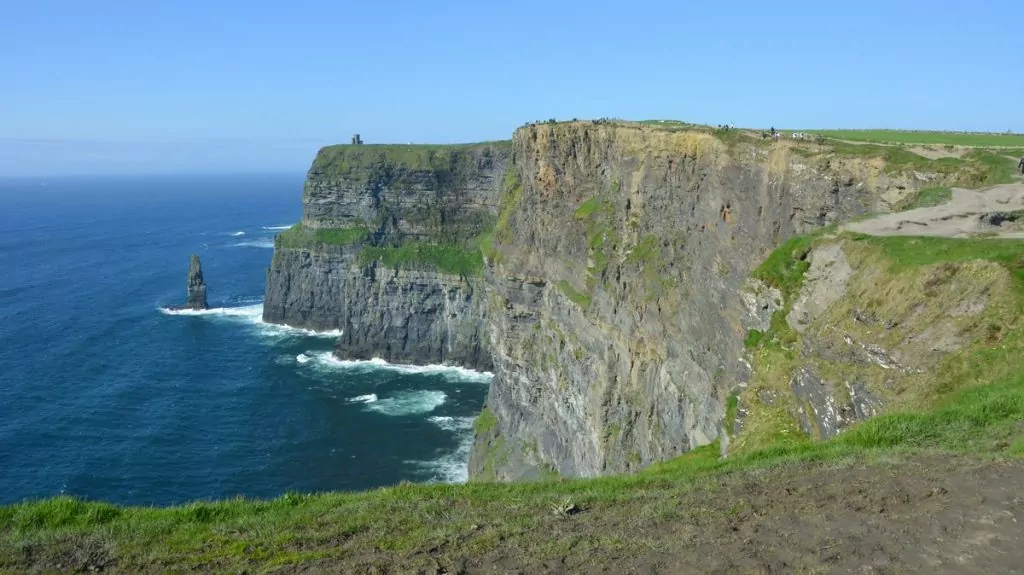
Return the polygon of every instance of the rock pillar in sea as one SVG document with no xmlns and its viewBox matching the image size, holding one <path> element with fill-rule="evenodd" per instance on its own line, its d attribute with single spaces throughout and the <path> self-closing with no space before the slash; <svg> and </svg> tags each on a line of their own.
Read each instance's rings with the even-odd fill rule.
<svg viewBox="0 0 1024 575">
<path fill-rule="evenodd" d="M 207 309 L 206 288 L 202 273 L 200 261 L 198 256 L 193 254 L 191 257 L 188 278 L 188 297 L 186 307 L 196 310 Z"/>
</svg>

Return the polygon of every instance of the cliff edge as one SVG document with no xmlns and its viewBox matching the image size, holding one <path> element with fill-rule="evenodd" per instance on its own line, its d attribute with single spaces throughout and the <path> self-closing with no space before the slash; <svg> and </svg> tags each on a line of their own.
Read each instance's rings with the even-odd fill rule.
<svg viewBox="0 0 1024 575">
<path fill-rule="evenodd" d="M 492 227 L 497 212 L 498 190 L 511 153 L 508 142 L 439 146 L 341 145 L 321 149 L 307 174 L 303 195 L 303 216 L 300 223 L 276 237 L 274 258 L 268 271 L 263 320 L 316 330 L 342 330 L 336 353 L 346 359 L 380 359 L 409 363 L 451 363 L 482 369 L 491 368 L 490 358 L 480 345 L 483 310 L 479 296 L 482 267 L 479 243 Z"/>
</svg>

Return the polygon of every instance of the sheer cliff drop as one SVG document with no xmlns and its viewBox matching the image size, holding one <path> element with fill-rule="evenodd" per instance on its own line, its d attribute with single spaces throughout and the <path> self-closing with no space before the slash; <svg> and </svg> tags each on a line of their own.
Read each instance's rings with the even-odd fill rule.
<svg viewBox="0 0 1024 575">
<path fill-rule="evenodd" d="M 276 237 L 274 257 L 268 270 L 263 321 L 316 330 L 341 330 L 335 355 L 343 359 L 383 359 L 394 362 L 422 364 L 454 364 L 488 371 L 491 359 L 481 344 L 483 321 L 483 264 L 480 246 L 496 220 L 499 190 L 511 155 L 511 142 L 456 145 L 337 145 L 321 149 L 309 170 L 303 192 L 303 216 L 300 223 Z"/>
<path fill-rule="evenodd" d="M 187 298 L 186 308 L 194 310 L 202 310 L 207 309 L 206 285 L 203 278 L 200 260 L 198 256 L 194 254 L 191 256 L 188 275 Z"/>
</svg>

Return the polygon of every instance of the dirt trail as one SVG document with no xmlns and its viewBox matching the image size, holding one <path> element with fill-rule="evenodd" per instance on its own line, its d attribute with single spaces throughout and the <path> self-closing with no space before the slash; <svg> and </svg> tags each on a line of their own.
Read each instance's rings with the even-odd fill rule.
<svg viewBox="0 0 1024 575">
<path fill-rule="evenodd" d="M 841 230 L 873 235 L 885 236 L 904 235 L 956 237 L 965 237 L 983 233 L 994 237 L 1013 238 L 1024 238 L 1024 229 L 1018 225 L 1024 221 L 1024 215 L 1012 213 L 1024 210 L 1024 183 L 1012 183 L 977 191 L 958 188 L 953 188 L 951 201 L 942 205 L 886 214 L 867 220 L 842 225 Z"/>
<path fill-rule="evenodd" d="M 875 574 L 901 573 L 958 574 L 1024 573 L 1024 461 L 983 462 L 948 456 L 929 456 L 880 464 L 798 465 L 779 470 L 728 474 L 661 503 L 656 510 L 645 508 L 644 493 L 636 493 L 636 502 L 583 509 L 578 515 L 546 521 L 544 542 L 551 547 L 525 549 L 499 541 L 490 551 L 446 554 L 441 548 L 407 556 L 380 554 L 285 567 L 277 573 L 414 573 L 445 574 L 634 573 L 654 574 L 699 573 L 842 573 Z M 486 520 L 475 537 L 487 538 Z"/>
</svg>

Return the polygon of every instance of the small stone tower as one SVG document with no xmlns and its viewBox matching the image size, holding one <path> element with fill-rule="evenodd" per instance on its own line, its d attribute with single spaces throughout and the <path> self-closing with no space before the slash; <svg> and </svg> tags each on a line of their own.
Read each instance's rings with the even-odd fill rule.
<svg viewBox="0 0 1024 575">
<path fill-rule="evenodd" d="M 363 144 L 363 142 L 359 134 L 355 134 L 352 138 L 351 142 L 353 146 L 354 145 L 359 145 Z"/>
<path fill-rule="evenodd" d="M 203 277 L 199 257 L 193 254 L 191 257 L 188 276 L 188 297 L 186 307 L 195 310 L 202 310 L 207 309 L 206 288 Z"/>
</svg>

